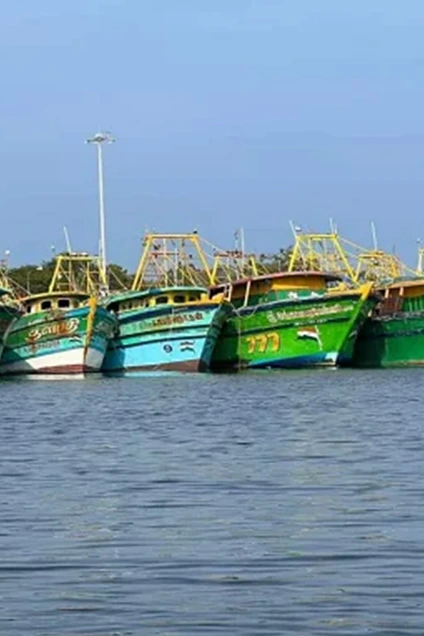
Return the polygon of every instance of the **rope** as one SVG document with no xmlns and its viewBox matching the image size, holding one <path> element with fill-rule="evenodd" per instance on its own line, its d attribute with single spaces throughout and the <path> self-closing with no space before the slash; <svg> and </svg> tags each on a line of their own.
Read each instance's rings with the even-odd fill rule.
<svg viewBox="0 0 424 636">
<path fill-rule="evenodd" d="M 89 304 L 90 310 L 87 319 L 87 323 L 85 343 L 84 350 L 84 359 L 85 357 L 93 335 L 94 327 L 94 319 L 96 314 L 97 308 L 97 298 L 93 295 L 89 300 Z"/>
</svg>

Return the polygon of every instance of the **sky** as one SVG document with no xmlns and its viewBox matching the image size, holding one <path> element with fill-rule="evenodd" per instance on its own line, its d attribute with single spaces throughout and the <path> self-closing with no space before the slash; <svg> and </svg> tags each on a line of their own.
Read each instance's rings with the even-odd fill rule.
<svg viewBox="0 0 424 636">
<path fill-rule="evenodd" d="M 231 248 L 235 229 L 244 227 L 248 251 L 271 252 L 291 243 L 289 219 L 308 230 L 327 231 L 331 216 L 342 235 L 366 247 L 371 244 L 370 221 L 376 224 L 379 247 L 395 251 L 411 265 L 416 261 L 417 238 L 424 235 L 424 2 L 420 0 L 148 0 L 22 0 L 3 4 L 0 25 L 0 133 L 0 213 L 2 218 L 0 253 L 10 249 L 11 266 L 51 258 L 51 246 L 64 250 L 63 225 L 68 228 L 73 250 L 98 250 L 98 204 L 95 148 L 84 144 L 85 139 L 99 130 L 112 130 L 117 142 L 104 150 L 108 257 L 134 271 L 140 255 L 140 240 L 146 228 L 160 232 L 184 232 L 196 229 L 216 246 Z"/>
</svg>

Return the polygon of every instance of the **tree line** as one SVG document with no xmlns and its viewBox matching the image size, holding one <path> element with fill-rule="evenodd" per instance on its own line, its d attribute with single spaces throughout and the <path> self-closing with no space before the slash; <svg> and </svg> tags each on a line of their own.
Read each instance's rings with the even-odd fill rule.
<svg viewBox="0 0 424 636">
<path fill-rule="evenodd" d="M 18 288 L 22 294 L 34 294 L 43 293 L 48 290 L 55 268 L 55 258 L 40 264 L 29 264 L 11 268 L 5 272 L 6 276 L 16 288 Z M 128 270 L 118 264 L 112 264 L 108 265 L 110 286 L 112 291 L 122 290 L 124 288 L 130 288 L 133 276 Z"/>
<path fill-rule="evenodd" d="M 4 273 L 20 291 L 24 295 L 43 293 L 47 291 L 51 281 L 55 267 L 55 258 L 47 261 L 43 261 L 39 264 L 28 264 L 10 268 L 4 269 Z M 263 253 L 255 257 L 258 267 L 259 273 L 285 271 L 288 269 L 289 262 L 291 254 L 291 247 L 287 248 L 281 248 L 278 252 L 269 254 Z M 117 291 L 130 288 L 133 280 L 134 274 L 119 264 L 114 263 L 108 265 L 109 281 L 111 291 Z"/>
</svg>

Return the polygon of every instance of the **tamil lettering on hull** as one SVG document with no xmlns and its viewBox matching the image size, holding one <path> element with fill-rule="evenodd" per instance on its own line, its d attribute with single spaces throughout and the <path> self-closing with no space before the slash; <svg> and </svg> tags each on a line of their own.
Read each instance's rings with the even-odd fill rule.
<svg viewBox="0 0 424 636">
<path fill-rule="evenodd" d="M 326 307 L 324 306 L 320 306 L 308 309 L 292 311 L 268 311 L 266 314 L 268 320 L 271 324 L 275 324 L 279 321 L 285 321 L 301 319 L 317 318 L 334 315 L 340 313 L 348 313 L 354 311 L 356 305 L 352 304 L 346 305 L 336 304 Z"/>
<path fill-rule="evenodd" d="M 44 337 L 49 336 L 57 337 L 64 336 L 68 336 L 73 334 L 77 331 L 79 324 L 79 319 L 73 318 L 68 320 L 53 322 L 50 324 L 44 324 L 30 330 L 26 339 L 28 342 L 33 343 Z"/>
<path fill-rule="evenodd" d="M 199 321 L 204 319 L 204 314 L 201 312 L 197 312 L 195 313 L 172 314 L 165 316 L 152 320 L 152 325 L 157 326 L 180 325 L 188 322 L 192 322 Z"/>
</svg>

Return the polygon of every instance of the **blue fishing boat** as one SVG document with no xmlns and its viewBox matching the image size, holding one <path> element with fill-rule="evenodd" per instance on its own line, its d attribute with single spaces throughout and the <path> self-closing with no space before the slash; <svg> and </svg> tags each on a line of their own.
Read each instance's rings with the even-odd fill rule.
<svg viewBox="0 0 424 636">
<path fill-rule="evenodd" d="M 118 325 L 114 337 L 110 340 L 102 368 L 105 373 L 124 374 L 128 372 L 151 370 L 192 371 L 203 371 L 209 369 L 213 352 L 227 313 L 227 305 L 221 297 L 209 298 L 208 287 L 212 280 L 212 275 L 199 241 L 199 237 L 195 234 L 147 234 L 144 240 L 144 250 L 130 291 L 111 296 L 104 303 L 105 307 L 117 317 Z"/>
<path fill-rule="evenodd" d="M 106 308 L 117 316 L 118 326 L 115 336 L 109 343 L 102 369 L 104 372 L 121 373 L 150 370 L 195 371 L 203 371 L 209 368 L 213 352 L 226 315 L 225 306 L 219 301 L 215 302 L 210 300 L 206 289 L 180 286 L 156 288 L 146 291 L 132 291 L 111 298 L 105 303 Z"/>
</svg>

